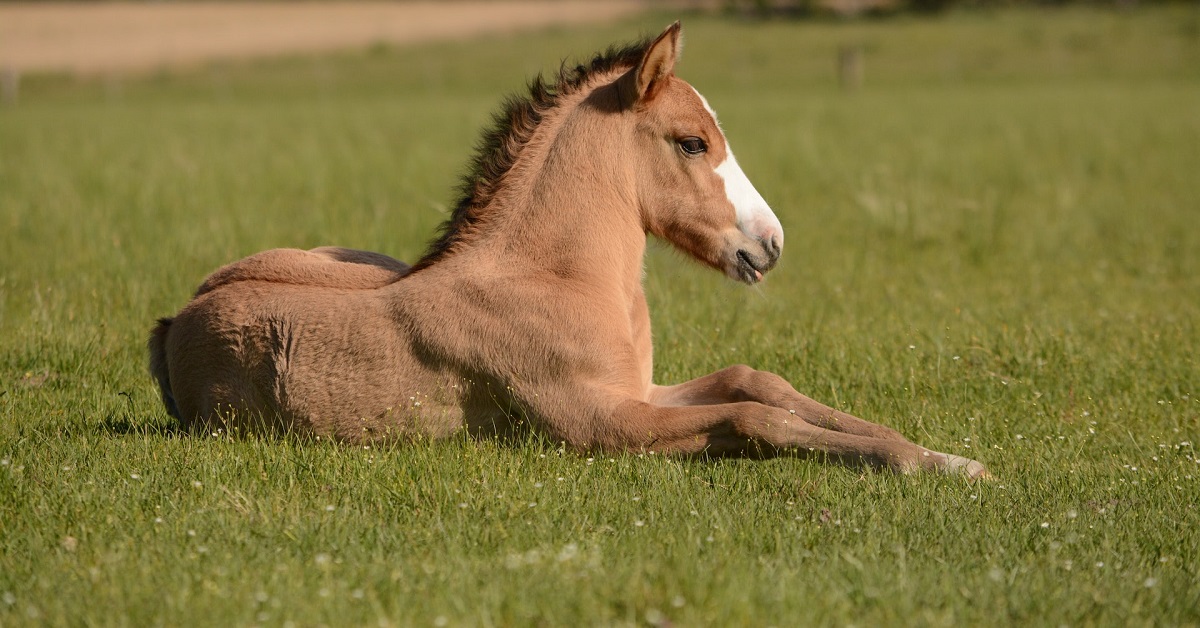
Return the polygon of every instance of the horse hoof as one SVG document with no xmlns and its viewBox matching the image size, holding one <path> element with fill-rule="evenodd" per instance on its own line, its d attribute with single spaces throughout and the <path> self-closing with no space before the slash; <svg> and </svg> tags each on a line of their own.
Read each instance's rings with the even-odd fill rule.
<svg viewBox="0 0 1200 628">
<path fill-rule="evenodd" d="M 980 480 L 985 481 L 991 481 L 995 480 L 995 476 L 992 475 L 985 466 L 978 462 L 973 461 L 973 464 L 969 466 L 967 473 L 968 480 L 972 481 L 972 482 Z"/>
<path fill-rule="evenodd" d="M 994 477 L 982 463 L 968 458 L 947 454 L 944 470 L 948 473 L 965 475 L 969 481 L 984 480 L 990 480 Z"/>
</svg>

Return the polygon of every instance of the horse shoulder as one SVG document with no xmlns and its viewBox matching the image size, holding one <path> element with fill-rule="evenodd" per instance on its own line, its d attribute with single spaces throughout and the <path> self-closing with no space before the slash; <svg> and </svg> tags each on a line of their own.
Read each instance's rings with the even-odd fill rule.
<svg viewBox="0 0 1200 628">
<path fill-rule="evenodd" d="M 309 251 L 287 248 L 266 250 L 227 265 L 210 274 L 194 295 L 199 296 L 222 286 L 238 282 L 255 281 L 317 287 L 356 289 L 375 289 L 393 283 L 408 274 L 410 268 L 407 264 L 382 254 L 338 247 L 320 247 Z"/>
<path fill-rule="evenodd" d="M 641 330 L 630 322 L 629 306 L 600 295 L 573 291 L 552 280 L 517 278 L 482 267 L 474 275 L 444 273 L 431 268 L 396 286 L 392 311 L 403 319 L 400 324 L 424 353 L 464 374 L 483 377 L 533 397 L 544 382 L 578 378 L 603 382 L 633 396 L 640 396 L 649 381 L 649 319 Z"/>
</svg>

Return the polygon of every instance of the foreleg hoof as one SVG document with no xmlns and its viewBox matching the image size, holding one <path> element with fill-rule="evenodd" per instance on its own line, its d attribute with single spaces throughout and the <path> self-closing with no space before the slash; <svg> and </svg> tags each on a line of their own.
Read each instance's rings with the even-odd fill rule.
<svg viewBox="0 0 1200 628">
<path fill-rule="evenodd" d="M 959 456 L 948 454 L 942 454 L 945 458 L 945 463 L 940 466 L 940 470 L 945 473 L 955 475 L 964 475 L 970 481 L 995 479 L 983 464 L 975 460 Z"/>
</svg>

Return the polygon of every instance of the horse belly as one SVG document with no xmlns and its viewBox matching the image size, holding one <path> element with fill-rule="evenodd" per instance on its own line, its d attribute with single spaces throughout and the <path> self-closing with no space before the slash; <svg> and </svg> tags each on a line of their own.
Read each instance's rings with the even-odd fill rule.
<svg viewBox="0 0 1200 628">
<path fill-rule="evenodd" d="M 350 442 L 366 442 L 417 437 L 443 438 L 455 432 L 462 424 L 462 414 L 454 386 L 416 361 L 403 338 L 390 326 L 372 323 L 355 330 L 352 336 L 328 332 L 330 320 L 317 325 L 288 323 L 290 329 L 283 335 L 291 339 L 291 352 L 276 351 L 271 359 L 278 374 L 278 387 L 274 397 L 284 418 L 314 433 Z"/>
</svg>

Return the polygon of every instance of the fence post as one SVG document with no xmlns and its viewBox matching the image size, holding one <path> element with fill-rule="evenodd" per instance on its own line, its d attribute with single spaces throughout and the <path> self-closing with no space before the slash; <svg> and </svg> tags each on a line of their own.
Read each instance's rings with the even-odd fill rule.
<svg viewBox="0 0 1200 628">
<path fill-rule="evenodd" d="M 839 48 L 837 59 L 839 81 L 843 89 L 853 92 L 862 86 L 864 72 L 861 46 L 856 45 L 844 45 Z"/>
<path fill-rule="evenodd" d="M 16 104 L 18 97 L 20 77 L 19 71 L 13 67 L 5 67 L 0 72 L 0 103 L 8 105 Z"/>
</svg>

